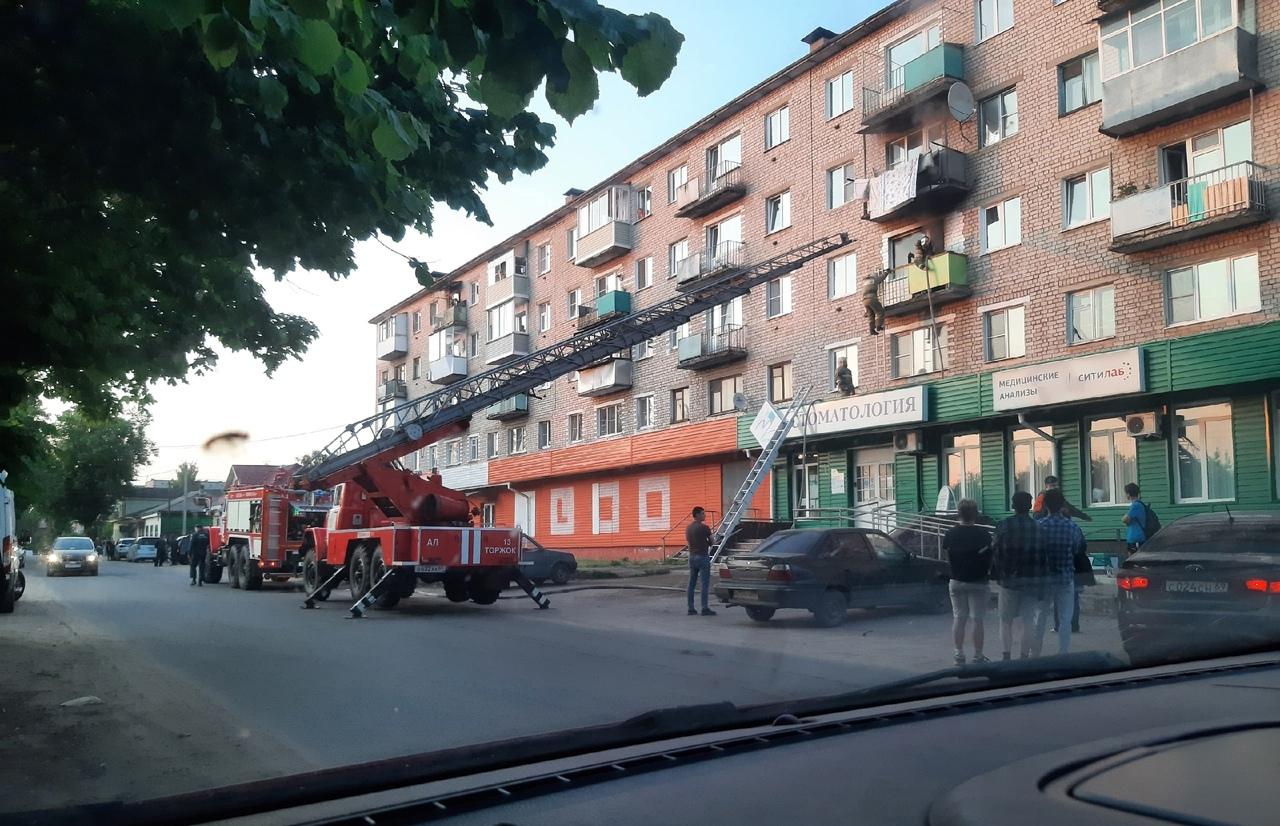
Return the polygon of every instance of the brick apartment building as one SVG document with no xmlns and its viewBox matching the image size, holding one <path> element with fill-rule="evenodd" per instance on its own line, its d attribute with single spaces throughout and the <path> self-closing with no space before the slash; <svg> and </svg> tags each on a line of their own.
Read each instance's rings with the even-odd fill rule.
<svg viewBox="0 0 1280 826">
<path fill-rule="evenodd" d="M 1000 517 L 1013 489 L 1037 490 L 1050 472 L 1094 520 L 1084 526 L 1092 540 L 1117 539 L 1127 481 L 1137 481 L 1164 521 L 1213 507 L 1274 508 L 1277 502 L 1276 418 L 1280 373 L 1280 252 L 1269 209 L 1280 152 L 1274 85 L 1280 80 L 1276 1 L 1200 0 L 1146 4 L 1109 0 L 989 0 L 961 5 L 900 0 L 843 34 L 814 30 L 804 56 L 586 191 L 575 191 L 538 222 L 375 317 L 380 408 L 569 337 L 606 316 L 650 306 L 709 269 L 754 263 L 823 236 L 848 232 L 852 244 L 674 331 L 474 418 L 465 437 L 426 448 L 408 460 L 483 502 L 486 521 L 518 524 L 543 541 L 593 556 L 646 556 L 679 547 L 690 507 L 724 511 L 759 448 L 747 426 L 762 402 L 784 403 L 806 385 L 816 399 L 804 439 L 792 439 L 753 505 L 755 516 L 787 520 L 803 507 L 933 511 L 944 488 Z M 872 335 L 861 297 L 868 280 L 889 271 L 877 292 L 886 308 L 885 331 Z M 835 364 L 843 356 L 855 376 L 856 392 L 847 398 L 834 388 Z M 932 246 L 927 270 L 907 260 L 924 234 Z"/>
</svg>

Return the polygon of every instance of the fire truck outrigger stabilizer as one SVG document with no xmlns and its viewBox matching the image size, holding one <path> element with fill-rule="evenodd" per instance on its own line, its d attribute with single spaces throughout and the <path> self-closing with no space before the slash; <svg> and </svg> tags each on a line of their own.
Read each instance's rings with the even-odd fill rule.
<svg viewBox="0 0 1280 826">
<path fill-rule="evenodd" d="M 400 465 L 398 459 L 426 445 L 464 432 L 473 415 L 501 401 L 578 370 L 587 368 L 623 350 L 675 328 L 700 314 L 849 244 L 848 234 L 843 233 L 814 241 L 755 265 L 741 266 L 741 250 L 703 263 L 704 277 L 679 286 L 677 295 L 650 307 L 588 329 L 571 338 L 353 423 L 295 473 L 293 488 L 304 490 L 333 489 L 333 504 L 323 525 L 307 527 L 300 547 L 307 607 L 313 607 L 345 579 L 355 600 L 351 615 L 361 617 L 371 604 L 389 608 L 412 593 L 417 582 L 442 582 L 447 599 L 491 605 L 513 580 L 544 609 L 549 602 L 520 571 L 523 534 L 516 528 L 473 528 L 471 508 L 466 496 Z"/>
</svg>

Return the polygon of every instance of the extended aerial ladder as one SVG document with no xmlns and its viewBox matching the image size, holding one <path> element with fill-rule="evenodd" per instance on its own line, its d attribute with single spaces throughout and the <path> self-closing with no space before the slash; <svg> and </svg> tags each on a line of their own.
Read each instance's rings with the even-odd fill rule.
<svg viewBox="0 0 1280 826">
<path fill-rule="evenodd" d="M 467 534 L 471 516 L 466 496 L 444 486 L 438 478 L 425 478 L 398 465 L 398 459 L 420 448 L 464 431 L 471 417 L 497 403 L 572 372 L 592 366 L 618 352 L 676 328 L 700 314 L 849 244 L 847 232 L 809 242 L 764 261 L 681 285 L 682 292 L 652 306 L 591 328 L 570 338 L 350 424 L 299 469 L 293 482 L 302 489 L 334 488 L 335 503 L 326 527 L 313 529 L 313 549 L 303 566 L 310 607 L 345 576 L 357 601 L 352 616 L 362 615 L 369 604 L 391 605 L 412 590 L 413 574 L 426 581 L 443 581 L 448 598 L 468 597 L 485 604 L 494 600 L 509 574 L 543 608 L 546 600 L 518 570 L 519 535 L 490 544 L 492 537 Z M 389 554 L 369 550 L 370 532 L 378 527 L 408 529 L 438 528 L 462 531 L 457 541 L 441 531 L 410 539 L 395 533 L 396 548 Z M 494 576 L 475 579 L 476 585 L 450 584 L 449 567 L 487 565 L 495 568 Z"/>
</svg>

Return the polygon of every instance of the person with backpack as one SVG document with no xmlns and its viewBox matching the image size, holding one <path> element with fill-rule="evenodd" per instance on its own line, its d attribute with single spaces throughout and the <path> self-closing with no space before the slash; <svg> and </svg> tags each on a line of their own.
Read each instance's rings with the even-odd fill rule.
<svg viewBox="0 0 1280 826">
<path fill-rule="evenodd" d="M 1126 540 L 1128 554 L 1134 553 L 1160 529 L 1160 523 L 1154 512 L 1141 498 L 1139 485 L 1131 482 L 1124 486 L 1124 491 L 1130 503 L 1123 521 L 1126 527 Z"/>
</svg>

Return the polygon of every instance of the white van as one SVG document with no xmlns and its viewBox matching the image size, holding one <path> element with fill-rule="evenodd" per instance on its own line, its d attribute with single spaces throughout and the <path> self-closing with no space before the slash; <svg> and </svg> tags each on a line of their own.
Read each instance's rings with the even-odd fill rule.
<svg viewBox="0 0 1280 826">
<path fill-rule="evenodd" d="M 18 581 L 21 576 L 21 553 L 19 539 L 17 535 L 16 516 L 13 494 L 4 484 L 7 478 L 7 471 L 0 470 L 0 535 L 2 566 L 2 579 L 0 579 L 0 614 L 12 613 L 19 595 Z"/>
</svg>

